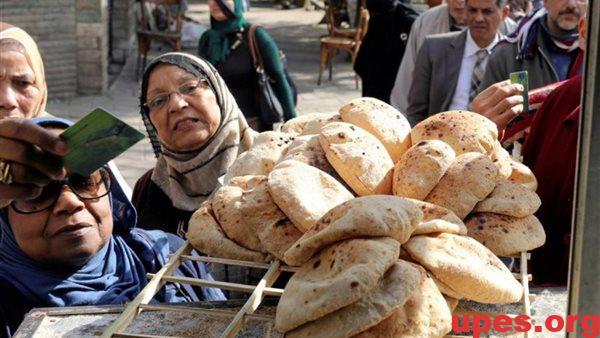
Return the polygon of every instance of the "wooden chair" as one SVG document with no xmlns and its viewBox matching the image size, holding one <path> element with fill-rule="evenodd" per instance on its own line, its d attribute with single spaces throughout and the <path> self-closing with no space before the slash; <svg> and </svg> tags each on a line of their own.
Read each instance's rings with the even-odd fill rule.
<svg viewBox="0 0 600 338">
<path fill-rule="evenodd" d="M 329 36 L 338 36 L 352 38 L 355 36 L 357 28 L 348 28 L 338 27 L 338 21 L 336 13 L 333 3 L 334 0 L 329 0 L 327 3 L 326 16 L 325 20 L 327 25 L 328 33 Z"/>
<path fill-rule="evenodd" d="M 139 80 L 140 64 L 142 73 L 146 66 L 147 56 L 150 49 L 152 41 L 160 41 L 168 43 L 175 51 L 180 51 L 182 47 L 181 33 L 183 22 L 183 14 L 181 0 L 140 0 L 140 13 L 137 30 L 138 50 L 138 54 L 136 68 L 136 75 Z M 162 5 L 167 11 L 167 30 L 159 30 L 156 23 L 154 15 L 154 10 Z M 177 5 L 177 13 L 172 13 L 169 8 L 173 5 Z M 174 30 L 168 30 L 174 26 Z"/>
<path fill-rule="evenodd" d="M 362 40 L 366 34 L 370 17 L 369 13 L 367 9 L 362 8 L 360 12 L 360 18 L 354 36 L 351 38 L 339 36 L 325 36 L 320 39 L 321 57 L 319 68 L 318 80 L 317 85 L 321 84 L 322 71 L 325 64 L 328 64 L 329 70 L 329 80 L 332 80 L 332 69 L 334 57 L 337 51 L 344 50 L 350 54 L 352 64 L 354 64 Z M 358 89 L 358 77 L 355 73 L 356 88 Z"/>
</svg>

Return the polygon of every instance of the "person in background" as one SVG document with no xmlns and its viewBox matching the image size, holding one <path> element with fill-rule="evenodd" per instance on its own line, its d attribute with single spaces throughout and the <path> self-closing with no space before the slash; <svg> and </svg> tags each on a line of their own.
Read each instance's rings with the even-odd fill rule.
<svg viewBox="0 0 600 338">
<path fill-rule="evenodd" d="M 409 105 L 406 115 L 411 125 L 415 125 L 429 116 L 448 110 L 466 110 L 474 97 L 484 72 L 487 60 L 494 47 L 503 36 L 498 32 L 501 21 L 508 15 L 509 9 L 504 0 L 467 0 L 467 23 L 468 27 L 465 31 L 430 36 L 426 38 L 418 54 L 409 99 Z"/>
<path fill-rule="evenodd" d="M 583 55 L 580 51 L 579 47 L 577 26 L 581 15 L 577 0 L 546 0 L 543 7 L 522 21 L 517 31 L 507 37 L 505 42 L 499 44 L 490 58 L 487 69 L 478 91 L 481 92 L 493 85 L 508 79 L 511 72 L 528 70 L 529 88 L 536 88 L 552 83 L 565 80 L 582 72 Z M 483 112 L 491 107 L 478 107 L 477 112 Z"/>
<path fill-rule="evenodd" d="M 258 80 L 250 50 L 249 37 L 249 29 L 250 25 L 243 16 L 243 5 L 241 0 L 208 0 L 211 28 L 202 35 L 199 44 L 199 55 L 214 65 L 224 80 L 251 127 L 258 131 L 269 130 L 273 127 L 260 120 L 260 103 L 257 98 Z M 284 120 L 288 120 L 296 116 L 293 90 L 287 79 L 279 50 L 274 40 L 261 26 L 255 30 L 257 44 L 264 63 L 266 74 L 274 81 L 273 86 L 276 95 L 284 110 Z"/>
<path fill-rule="evenodd" d="M 395 82 L 390 97 L 390 101 L 392 105 L 404 113 L 408 107 L 408 98 L 410 89 L 412 85 L 413 75 L 418 52 L 423 42 L 427 36 L 431 35 L 463 30 L 466 26 L 466 9 L 465 0 L 448 0 L 447 4 L 444 4 L 430 9 L 420 15 L 414 23 L 408 41 L 406 49 L 396 76 Z M 507 17 L 501 24 L 500 31 L 503 34 L 508 34 L 516 27 L 516 23 Z"/>
<path fill-rule="evenodd" d="M 510 10 L 509 17 L 516 22 L 519 23 L 521 19 L 528 15 L 532 12 L 533 8 L 533 4 L 531 0 L 509 0 L 508 3 Z"/>
<path fill-rule="evenodd" d="M 370 19 L 367 33 L 362 42 L 354 66 L 355 70 L 362 80 L 362 96 L 373 97 L 389 103 L 391 90 L 394 84 L 396 74 L 405 50 L 411 27 L 418 14 L 413 9 L 397 0 L 368 0 L 366 4 L 370 14 Z"/>
</svg>

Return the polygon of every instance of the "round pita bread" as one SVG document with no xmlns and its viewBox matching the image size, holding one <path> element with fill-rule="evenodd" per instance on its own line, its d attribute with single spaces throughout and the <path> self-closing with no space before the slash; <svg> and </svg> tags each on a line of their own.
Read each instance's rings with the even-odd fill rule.
<svg viewBox="0 0 600 338">
<path fill-rule="evenodd" d="M 491 213 L 478 213 L 469 216 L 466 221 L 466 225 L 468 229 L 469 236 L 474 238 L 485 246 L 498 256 L 510 256 L 525 251 L 530 251 L 543 245 L 546 239 L 545 232 L 542 225 L 536 217 L 532 215 L 523 218 L 519 218 Z"/>
<path fill-rule="evenodd" d="M 506 266 L 488 249 L 471 237 L 442 233 L 436 236 L 420 236 L 412 237 L 404 246 L 411 256 L 435 275 L 435 277 L 447 285 L 465 298 L 483 303 L 500 304 L 517 302 L 522 298 L 523 292 L 522 286 L 513 276 Z"/>
<path fill-rule="evenodd" d="M 434 204 L 414 199 L 407 199 L 420 208 L 423 213 L 423 218 L 413 232 L 411 236 L 433 233 L 440 232 L 444 232 L 463 235 L 467 235 L 467 229 L 461 219 L 456 216 L 452 211 Z"/>
<path fill-rule="evenodd" d="M 422 213 L 414 203 L 395 196 L 381 196 L 368 196 L 352 199 L 334 208 L 328 212 L 319 220 L 314 228 L 306 232 L 285 254 L 286 262 L 292 265 L 302 265 L 321 249 L 339 241 L 352 238 L 371 237 L 392 237 L 400 243 L 406 242 L 422 219 Z"/>
<path fill-rule="evenodd" d="M 342 122 L 341 116 L 337 113 L 320 113 L 312 119 L 306 123 L 302 132 L 300 135 L 309 135 L 320 134 L 322 129 L 327 125 L 334 122 Z"/>
<path fill-rule="evenodd" d="M 281 332 L 287 332 L 305 323 L 315 320 L 355 302 L 374 289 L 386 271 L 396 262 L 399 252 L 399 243 L 391 238 L 377 238 L 375 239 L 352 239 L 331 246 L 323 250 L 300 268 L 290 279 L 281 298 L 277 307 L 275 323 L 277 329 Z"/>
<path fill-rule="evenodd" d="M 510 164 L 512 160 L 510 155 L 507 150 L 503 148 L 500 142 L 496 141 L 494 144 L 494 148 L 492 153 L 490 157 L 492 161 L 499 171 L 499 176 L 503 178 L 509 178 L 512 172 L 512 168 Z"/>
<path fill-rule="evenodd" d="M 212 200 L 212 206 L 216 219 L 227 236 L 238 244 L 251 250 L 265 252 L 266 251 L 261 244 L 258 235 L 258 231 L 261 227 L 276 223 L 286 217 L 279 209 L 269 194 L 267 184 L 267 177 L 260 175 L 248 175 L 250 176 L 233 177 L 229 184 L 218 189 L 215 194 Z"/>
<path fill-rule="evenodd" d="M 287 121 L 283 124 L 281 128 L 281 132 L 283 132 L 292 136 L 297 136 L 303 133 L 305 127 L 307 123 L 322 116 L 322 113 L 311 113 L 296 117 Z"/>
<path fill-rule="evenodd" d="M 319 140 L 329 162 L 344 180 L 358 195 L 391 194 L 391 187 L 394 163 L 381 143 L 373 136 L 359 127 L 343 122 L 335 122 L 329 124 L 322 129 Z"/>
<path fill-rule="evenodd" d="M 442 141 L 434 140 L 420 142 L 412 146 L 401 158 L 394 167 L 393 182 L 392 186 L 394 195 L 421 200 L 425 199 L 432 189 L 436 186 L 456 157 L 453 149 Z"/>
<path fill-rule="evenodd" d="M 258 236 L 262 246 L 268 252 L 284 262 L 284 254 L 303 234 L 294 226 L 292 222 L 287 219 L 283 219 L 275 223 L 263 224 L 258 230 Z"/>
<path fill-rule="evenodd" d="M 431 116 L 418 124 L 412 129 L 411 134 L 413 145 L 422 141 L 435 139 L 443 141 L 453 148 L 457 156 L 469 152 L 477 152 L 490 155 L 494 147 L 494 143 L 498 138 L 498 131 L 495 123 L 483 116 L 479 114 L 467 111 L 448 111 Z"/>
<path fill-rule="evenodd" d="M 197 211 L 193 213 L 188 225 L 187 237 L 191 245 L 197 250 L 202 253 L 217 257 L 238 260 L 261 262 L 267 262 L 269 259 L 268 255 L 260 252 L 250 250 L 243 247 L 226 237 L 222 229 L 215 219 L 212 209 L 210 201 L 205 201 Z"/>
<path fill-rule="evenodd" d="M 343 121 L 357 126 L 365 130 L 374 136 L 383 144 L 395 164 L 402 155 L 411 145 L 411 140 L 410 136 L 411 128 L 409 123 L 403 114 L 387 103 L 371 97 L 363 97 L 352 100 L 341 108 L 339 112 Z"/>
<path fill-rule="evenodd" d="M 289 145 L 293 139 L 290 135 L 284 133 L 272 131 L 268 131 L 257 135 L 253 144 L 248 151 L 241 154 L 228 169 L 224 179 L 225 185 L 234 177 L 252 175 L 267 175 L 281 158 Z"/>
<path fill-rule="evenodd" d="M 377 324 L 390 315 L 395 310 L 414 298 L 422 282 L 422 277 L 415 265 L 399 260 L 390 267 L 375 287 L 356 302 L 324 316 L 314 321 L 305 324 L 287 333 L 285 337 L 294 338 L 306 337 L 317 338 L 347 338 Z"/>
<path fill-rule="evenodd" d="M 305 135 L 301 136 L 297 136 L 290 144 L 285 155 L 282 158 L 279 163 L 289 160 L 293 160 L 307 164 L 321 170 L 333 177 L 338 181 L 343 182 L 335 170 L 327 160 L 325 153 L 320 144 L 318 135 Z"/>
<path fill-rule="evenodd" d="M 487 156 L 479 153 L 466 153 L 457 157 L 438 184 L 425 199 L 425 201 L 444 207 L 454 212 L 459 218 L 463 219 L 472 211 L 476 204 L 492 192 L 496 184 L 498 174 L 498 170 Z"/>
<path fill-rule="evenodd" d="M 508 179 L 512 182 L 520 184 L 524 186 L 533 191 L 537 190 L 538 183 L 536 178 L 532 171 L 525 165 L 521 163 L 511 160 L 510 163 L 512 169 L 510 177 Z"/>
<path fill-rule="evenodd" d="M 344 186 L 335 179 L 319 169 L 294 160 L 288 160 L 280 163 L 272 170 L 268 177 L 268 187 L 274 201 L 300 231 L 305 232 L 311 229 L 324 214 L 336 206 L 355 197 Z"/>
<path fill-rule="evenodd" d="M 535 213 L 541 205 L 541 201 L 538 195 L 524 186 L 516 183 L 511 182 L 505 179 L 499 179 L 491 194 L 477 204 L 473 210 L 475 212 L 489 212 L 511 216 L 519 218 L 526 217 Z"/>
<path fill-rule="evenodd" d="M 454 290 L 449 286 L 435 277 L 430 271 L 429 275 L 432 279 L 438 288 L 441 293 L 446 296 L 456 300 L 463 299 L 463 297 L 461 294 Z"/>
<path fill-rule="evenodd" d="M 451 311 L 444 297 L 440 292 L 433 281 L 427 274 L 423 268 L 417 265 L 412 265 L 418 270 L 421 275 L 420 282 L 417 290 L 411 298 L 401 307 L 397 309 L 387 318 L 375 326 L 354 337 L 368 338 L 373 337 L 416 338 L 425 337 L 432 338 L 443 337 L 452 330 L 452 316 Z"/>
</svg>

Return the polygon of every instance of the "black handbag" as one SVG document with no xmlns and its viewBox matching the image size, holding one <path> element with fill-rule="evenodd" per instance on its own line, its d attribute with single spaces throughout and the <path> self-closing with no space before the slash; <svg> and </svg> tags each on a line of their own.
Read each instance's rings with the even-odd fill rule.
<svg viewBox="0 0 600 338">
<path fill-rule="evenodd" d="M 263 61 L 257 43 L 255 35 L 255 30 L 259 26 L 251 25 L 249 31 L 249 45 L 251 54 L 253 59 L 253 63 L 257 74 L 258 84 L 258 97 L 260 112 L 260 117 L 263 123 L 269 125 L 284 121 L 284 110 L 282 105 L 276 95 L 272 85 L 273 81 L 265 71 Z M 286 78 L 288 77 L 286 73 Z"/>
</svg>

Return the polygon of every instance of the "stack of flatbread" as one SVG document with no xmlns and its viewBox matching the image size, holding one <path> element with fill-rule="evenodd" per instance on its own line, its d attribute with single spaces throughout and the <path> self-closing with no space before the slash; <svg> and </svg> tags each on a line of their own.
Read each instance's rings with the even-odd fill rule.
<svg viewBox="0 0 600 338">
<path fill-rule="evenodd" d="M 527 167 L 513 160 L 500 144 L 495 124 L 478 114 L 462 111 L 440 113 L 425 120 L 411 129 L 405 117 L 391 106 L 373 98 L 359 98 L 343 106 L 338 113 L 306 115 L 286 122 L 280 132 L 265 132 L 256 137 L 251 148 L 239 157 L 226 175 L 224 184 L 190 219 L 188 237 L 194 248 L 209 255 L 251 261 L 267 261 L 276 258 L 300 269 L 287 284 L 277 310 L 276 327 L 291 337 L 442 337 L 450 330 L 451 313 L 458 299 L 497 304 L 516 302 L 522 298 L 523 288 L 498 257 L 533 250 L 545 242 L 544 228 L 533 215 L 540 206 L 535 177 Z"/>
</svg>

